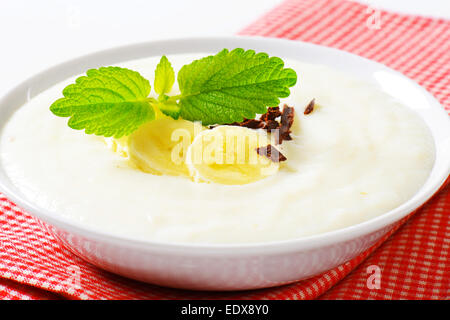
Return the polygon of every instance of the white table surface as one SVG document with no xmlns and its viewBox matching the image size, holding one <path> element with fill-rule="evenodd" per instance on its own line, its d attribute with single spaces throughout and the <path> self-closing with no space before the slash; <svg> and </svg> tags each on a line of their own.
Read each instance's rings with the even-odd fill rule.
<svg viewBox="0 0 450 320">
<path fill-rule="evenodd" d="M 281 0 L 144 0 L 69 0 L 65 1 L 55 0 L 1 0 L 0 5 L 0 33 L 1 37 L 0 58 L 0 95 L 24 79 L 50 66 L 80 55 L 106 48 L 125 44 L 164 38 L 212 35 L 230 35 L 234 34 L 249 24 L 271 8 L 281 2 Z M 373 6 L 400 12 L 439 17 L 450 18 L 450 0 L 360 0 Z"/>
</svg>

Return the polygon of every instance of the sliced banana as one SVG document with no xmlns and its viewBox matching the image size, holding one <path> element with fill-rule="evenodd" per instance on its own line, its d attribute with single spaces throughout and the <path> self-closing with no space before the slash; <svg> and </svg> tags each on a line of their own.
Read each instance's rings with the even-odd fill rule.
<svg viewBox="0 0 450 320">
<path fill-rule="evenodd" d="M 277 172 L 280 165 L 271 161 L 267 158 L 259 155 L 256 151 L 256 148 L 266 146 L 271 143 L 270 139 L 266 132 L 262 130 L 257 130 L 234 126 L 219 126 L 211 130 L 204 131 L 197 135 L 187 151 L 186 159 L 186 163 L 195 181 L 206 181 L 229 185 L 241 185 L 251 183 L 267 177 Z"/>
<path fill-rule="evenodd" d="M 195 136 L 205 129 L 200 124 L 181 119 L 175 120 L 169 117 L 163 115 L 155 120 L 143 125 L 136 131 L 129 136 L 128 143 L 128 152 L 131 160 L 141 171 L 159 175 L 165 174 L 172 175 L 182 175 L 189 176 L 189 170 L 185 163 L 185 159 L 188 147 L 193 141 Z"/>
</svg>

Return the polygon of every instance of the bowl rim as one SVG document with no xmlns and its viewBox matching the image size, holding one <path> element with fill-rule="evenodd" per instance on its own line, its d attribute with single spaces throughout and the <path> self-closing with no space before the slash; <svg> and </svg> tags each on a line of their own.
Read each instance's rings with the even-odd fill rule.
<svg viewBox="0 0 450 320">
<path fill-rule="evenodd" d="M 36 205 L 8 186 L 8 182 L 0 180 L 0 190 L 4 195 L 33 216 L 57 228 L 89 238 L 118 245 L 168 253 L 180 253 L 193 255 L 212 254 L 228 255 L 267 254 L 277 254 L 290 252 L 311 250 L 319 247 L 337 244 L 370 234 L 391 226 L 419 208 L 437 192 L 447 179 L 450 172 L 450 158 L 446 168 L 442 168 L 440 175 L 428 188 L 421 187 L 414 196 L 399 206 L 378 216 L 354 225 L 319 234 L 293 239 L 263 242 L 247 243 L 181 243 L 144 240 L 97 229 L 83 224 L 61 215 L 60 216 Z M 175 44 L 187 45 L 192 42 L 199 45 L 210 43 L 235 43 L 242 47 L 246 42 L 249 46 L 280 45 L 288 46 L 297 45 L 316 50 L 323 50 L 333 55 L 339 55 L 349 58 L 358 59 L 370 65 L 400 76 L 410 81 L 417 90 L 426 97 L 429 104 L 436 108 L 440 107 L 442 115 L 446 115 L 450 123 L 448 114 L 439 102 L 427 91 L 416 83 L 399 72 L 389 68 L 382 64 L 348 52 L 315 44 L 292 40 L 250 36 L 226 36 L 224 37 L 205 37 L 175 38 L 143 42 L 115 47 L 87 54 L 64 62 L 43 70 L 12 88 L 0 98 L 0 107 L 5 104 L 8 99 L 18 95 L 33 84 L 51 75 L 56 79 L 52 80 L 50 85 L 43 85 L 42 89 L 34 94 L 38 94 L 58 82 L 86 71 L 85 64 L 89 65 L 89 60 L 98 60 L 105 58 L 116 60 L 116 64 L 122 61 L 144 58 L 143 54 L 127 59 L 113 58 L 125 53 L 142 50 L 150 47 L 173 48 Z M 4 125 L 0 123 L 0 134 Z M 23 103 L 13 109 L 19 109 Z"/>
</svg>

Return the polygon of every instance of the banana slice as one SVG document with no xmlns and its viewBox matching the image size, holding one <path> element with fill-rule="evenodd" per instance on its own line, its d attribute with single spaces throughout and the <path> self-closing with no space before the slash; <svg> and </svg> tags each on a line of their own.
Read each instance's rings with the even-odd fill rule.
<svg viewBox="0 0 450 320">
<path fill-rule="evenodd" d="M 136 131 L 129 136 L 128 143 L 128 152 L 131 160 L 141 171 L 159 175 L 165 174 L 172 175 L 182 175 L 189 176 L 189 170 L 185 163 L 185 157 L 189 146 L 194 139 L 194 137 L 204 129 L 201 124 L 181 119 L 175 120 L 170 117 L 162 115 L 155 120 L 143 125 Z"/>
<path fill-rule="evenodd" d="M 278 163 L 274 163 L 267 158 L 259 155 L 255 150 L 259 147 L 266 146 L 271 143 L 269 136 L 262 130 L 257 130 L 234 126 L 219 126 L 211 130 L 206 130 L 197 135 L 187 151 L 186 159 L 186 163 L 195 181 L 206 181 L 229 185 L 242 185 L 257 181 L 267 177 L 277 172 L 279 167 Z"/>
</svg>

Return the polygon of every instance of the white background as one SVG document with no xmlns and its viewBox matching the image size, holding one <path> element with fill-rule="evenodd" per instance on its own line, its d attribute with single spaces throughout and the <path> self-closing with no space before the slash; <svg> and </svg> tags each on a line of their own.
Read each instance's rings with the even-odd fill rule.
<svg viewBox="0 0 450 320">
<path fill-rule="evenodd" d="M 106 48 L 125 44 L 164 38 L 210 35 L 233 35 L 274 6 L 278 5 L 282 0 L 125 0 L 42 0 L 38 1 L 28 0 L 0 0 L 0 95 L 24 79 L 50 66 L 80 55 Z M 400 12 L 450 18 L 450 0 L 363 0 L 373 6 Z"/>
</svg>

